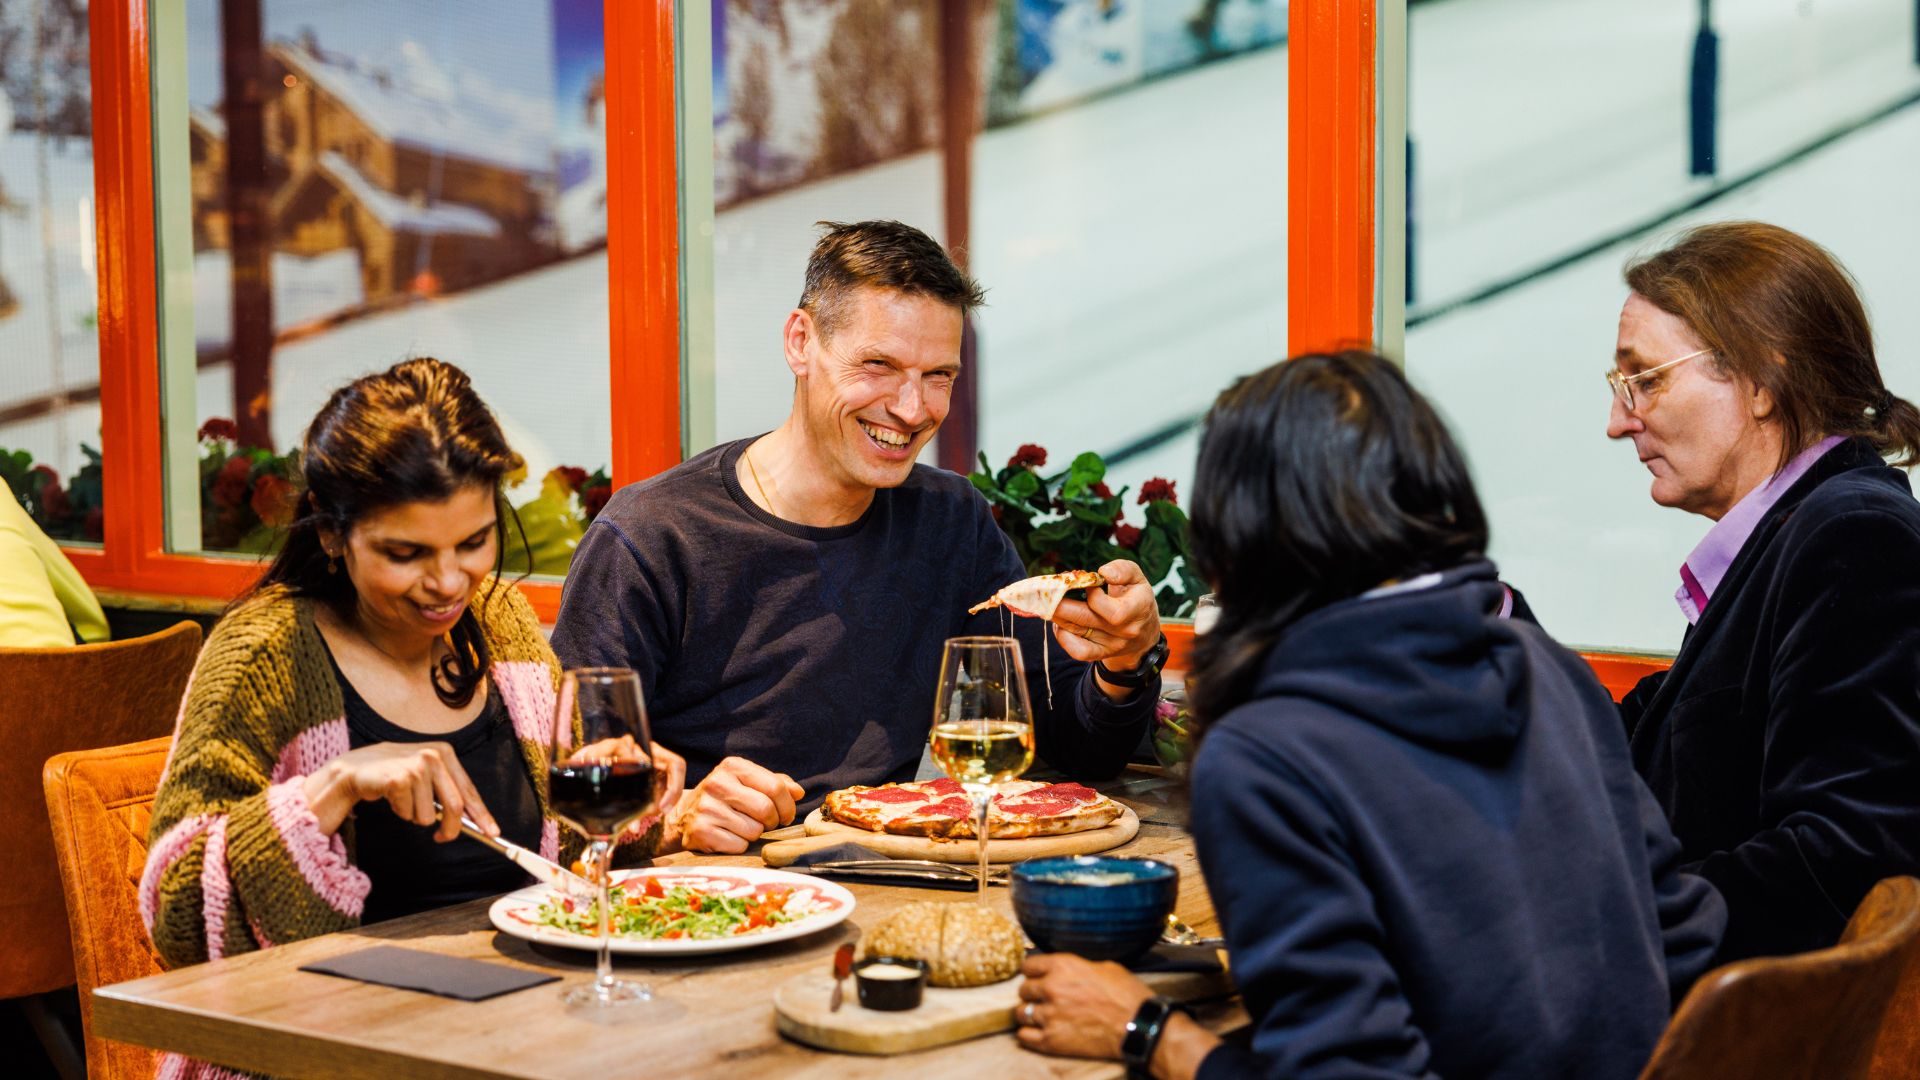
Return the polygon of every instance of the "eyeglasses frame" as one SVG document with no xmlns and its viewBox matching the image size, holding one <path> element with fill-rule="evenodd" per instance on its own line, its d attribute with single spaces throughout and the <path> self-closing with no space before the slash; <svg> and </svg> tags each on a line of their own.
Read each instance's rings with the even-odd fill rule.
<svg viewBox="0 0 1920 1080">
<path fill-rule="evenodd" d="M 1712 348 L 1704 348 L 1631 375 L 1623 375 L 1616 369 L 1609 370 L 1606 374 L 1606 380 L 1614 395 L 1630 413 L 1636 408 L 1632 388 L 1633 383 L 1690 360 L 1714 352 Z"/>
</svg>

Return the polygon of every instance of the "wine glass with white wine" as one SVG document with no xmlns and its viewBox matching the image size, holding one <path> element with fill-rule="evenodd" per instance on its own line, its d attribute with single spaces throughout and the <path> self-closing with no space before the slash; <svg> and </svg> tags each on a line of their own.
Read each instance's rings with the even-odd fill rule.
<svg viewBox="0 0 1920 1080">
<path fill-rule="evenodd" d="M 1020 644 L 1011 637 L 974 636 L 949 639 L 945 644 L 931 734 L 931 757 L 953 779 L 961 783 L 973 801 L 978 848 L 980 901 L 986 901 L 989 866 L 989 806 L 997 784 L 1017 778 L 1030 767 L 1034 754 L 1034 735 Z"/>
</svg>

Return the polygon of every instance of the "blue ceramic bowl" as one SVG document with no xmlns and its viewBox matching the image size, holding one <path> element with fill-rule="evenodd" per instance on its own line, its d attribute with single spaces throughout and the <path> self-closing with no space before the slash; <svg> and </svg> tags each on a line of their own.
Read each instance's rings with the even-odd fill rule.
<svg viewBox="0 0 1920 1080">
<path fill-rule="evenodd" d="M 1073 856 L 1030 860 L 1011 867 L 1011 893 L 1018 922 L 1042 950 L 1071 952 L 1093 960 L 1132 961 L 1145 953 L 1160 937 L 1177 898 L 1179 875 L 1177 868 L 1159 861 L 1098 856 Z"/>
</svg>

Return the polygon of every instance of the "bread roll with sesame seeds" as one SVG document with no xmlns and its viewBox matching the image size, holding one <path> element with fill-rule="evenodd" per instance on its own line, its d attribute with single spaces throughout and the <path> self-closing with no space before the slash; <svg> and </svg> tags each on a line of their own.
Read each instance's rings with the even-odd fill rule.
<svg viewBox="0 0 1920 1080">
<path fill-rule="evenodd" d="M 929 965 L 929 982 L 938 987 L 965 987 L 985 985 L 1010 978 L 1020 970 L 1026 951 L 1021 930 L 1008 916 L 974 903 L 925 901 L 910 904 L 878 923 L 865 937 L 862 956 L 889 956 L 922 960 Z"/>
</svg>

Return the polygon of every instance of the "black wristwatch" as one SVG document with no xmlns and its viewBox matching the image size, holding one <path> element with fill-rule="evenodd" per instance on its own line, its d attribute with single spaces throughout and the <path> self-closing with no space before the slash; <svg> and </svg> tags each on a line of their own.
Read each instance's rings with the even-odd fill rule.
<svg viewBox="0 0 1920 1080">
<path fill-rule="evenodd" d="M 1166 636 L 1163 632 L 1157 641 L 1141 658 L 1137 665 L 1131 670 L 1119 672 L 1106 668 L 1103 664 L 1099 664 L 1099 676 L 1114 686 L 1135 689 L 1145 686 L 1159 671 L 1168 658 L 1170 647 Z"/>
<path fill-rule="evenodd" d="M 1144 1002 L 1126 1026 L 1121 1045 L 1122 1060 L 1127 1070 L 1128 1080 L 1149 1080 L 1151 1073 L 1150 1065 L 1158 1043 L 1175 1005 L 1168 997 L 1155 995 Z"/>
</svg>

